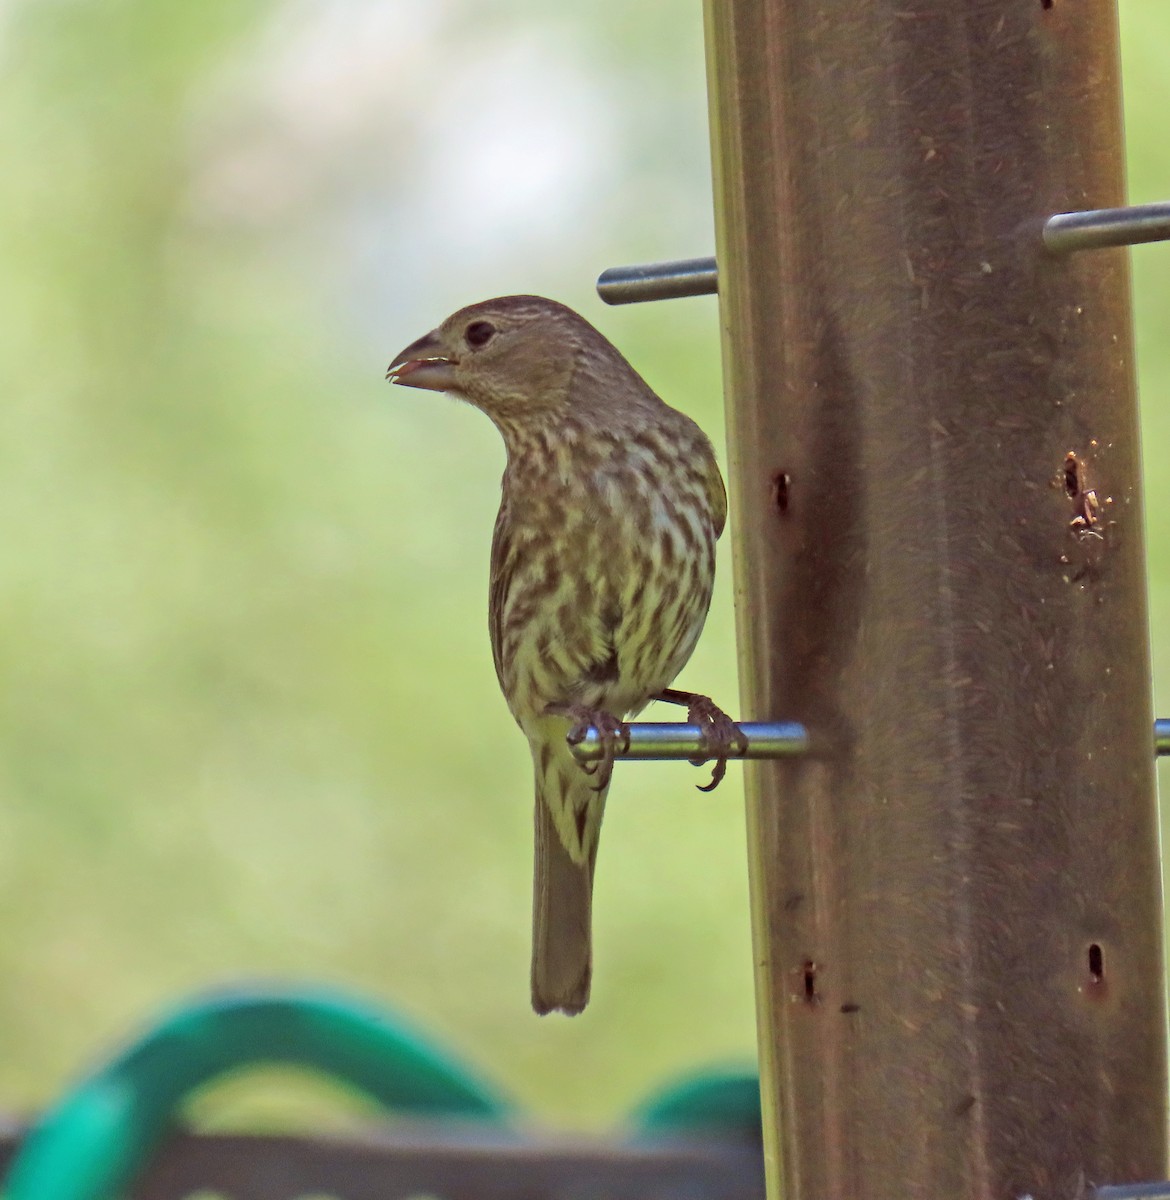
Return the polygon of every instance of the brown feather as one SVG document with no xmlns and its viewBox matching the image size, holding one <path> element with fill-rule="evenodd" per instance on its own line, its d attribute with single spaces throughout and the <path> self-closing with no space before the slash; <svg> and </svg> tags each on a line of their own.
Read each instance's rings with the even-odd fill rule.
<svg viewBox="0 0 1170 1200">
<path fill-rule="evenodd" d="M 592 891 L 597 843 L 595 839 L 585 862 L 575 862 L 566 848 L 551 815 L 550 806 L 538 782 L 534 818 L 535 867 L 534 871 L 531 994 L 533 1009 L 540 1015 L 556 1010 L 575 1016 L 589 1001 L 592 970 L 591 921 Z"/>
</svg>

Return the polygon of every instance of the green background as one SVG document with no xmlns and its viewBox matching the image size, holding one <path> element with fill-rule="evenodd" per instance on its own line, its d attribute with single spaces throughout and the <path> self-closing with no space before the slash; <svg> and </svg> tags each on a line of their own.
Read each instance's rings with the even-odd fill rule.
<svg viewBox="0 0 1170 1200">
<path fill-rule="evenodd" d="M 576 306 L 617 342 L 657 389 L 722 441 L 716 306 L 712 299 L 607 311 L 591 288 L 605 265 L 709 253 L 713 243 L 699 6 L 607 0 L 571 12 L 536 0 L 150 4 L 143 0 L 25 3 L 0 7 L 0 387 L 0 930 L 0 1112 L 41 1106 L 99 1051 L 181 994 L 237 979 L 320 980 L 398 1005 L 549 1123 L 593 1128 L 614 1120 L 667 1075 L 711 1062 L 752 1062 L 754 1033 L 740 773 L 709 798 L 685 764 L 618 769 L 597 876 L 595 998 L 583 1019 L 537 1019 L 528 1009 L 531 783 L 528 753 L 496 690 L 485 626 L 487 556 L 503 452 L 488 421 L 443 397 L 388 388 L 381 378 L 390 356 L 460 304 L 506 291 L 543 291 Z M 1170 246 L 1133 254 L 1145 438 L 1154 658 L 1162 710 L 1170 709 L 1170 434 Z M 1170 10 L 1139 0 L 1122 3 L 1132 200 L 1170 197 Z M 195 1107 L 204 1125 L 332 1124 L 356 1108 L 319 1085 L 276 1072 L 217 1087 Z M 727 544 L 709 629 L 682 681 L 737 707 Z"/>
</svg>

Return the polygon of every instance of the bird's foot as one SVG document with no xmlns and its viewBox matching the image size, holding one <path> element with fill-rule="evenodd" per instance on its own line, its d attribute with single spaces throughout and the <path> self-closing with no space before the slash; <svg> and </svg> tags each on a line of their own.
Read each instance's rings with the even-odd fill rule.
<svg viewBox="0 0 1170 1200">
<path fill-rule="evenodd" d="M 592 764 L 581 764 L 582 770 L 595 777 L 594 790 L 600 792 L 609 787 L 616 755 L 620 751 L 624 753 L 629 748 L 630 734 L 627 724 L 606 711 L 581 705 L 550 705 L 546 711 L 567 717 L 574 722 L 565 738 L 572 747 L 584 741 L 591 729 L 597 730 L 603 753 L 601 758 Z"/>
<path fill-rule="evenodd" d="M 748 738 L 734 721 L 707 696 L 673 689 L 667 689 L 653 698 L 687 706 L 689 724 L 700 726 L 704 754 L 689 761 L 698 766 L 715 759 L 711 781 L 706 785 L 697 785 L 699 791 L 712 792 L 725 777 L 728 756 L 732 754 L 743 756 L 748 750 Z"/>
</svg>

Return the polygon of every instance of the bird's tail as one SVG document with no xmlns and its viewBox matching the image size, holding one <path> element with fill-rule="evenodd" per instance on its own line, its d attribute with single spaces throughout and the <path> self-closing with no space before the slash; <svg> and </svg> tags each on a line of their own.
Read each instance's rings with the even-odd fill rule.
<svg viewBox="0 0 1170 1200">
<path fill-rule="evenodd" d="M 591 976 L 591 925 L 592 885 L 605 792 L 594 790 L 595 779 L 575 761 L 565 742 L 563 729 L 559 728 L 532 746 L 536 770 L 534 895 L 533 900 L 532 1005 L 540 1015 L 557 1009 L 571 1015 L 580 1012 L 589 1000 Z"/>
</svg>

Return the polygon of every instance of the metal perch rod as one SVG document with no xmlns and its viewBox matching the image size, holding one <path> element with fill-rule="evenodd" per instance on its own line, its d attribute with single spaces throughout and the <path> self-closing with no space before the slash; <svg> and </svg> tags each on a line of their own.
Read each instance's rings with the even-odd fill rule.
<svg viewBox="0 0 1170 1200">
<path fill-rule="evenodd" d="M 708 761 L 712 756 L 704 745 L 701 727 L 693 724 L 637 722 L 629 724 L 629 746 L 616 746 L 615 757 L 620 759 Z M 728 754 L 728 758 L 775 759 L 801 755 L 807 751 L 809 742 L 808 732 L 803 725 L 791 722 L 745 722 L 738 726 L 747 740 L 746 753 L 734 747 Z M 602 744 L 597 729 L 590 728 L 581 742 L 570 745 L 574 754 L 580 762 L 592 762 L 603 758 Z"/>
<path fill-rule="evenodd" d="M 707 761 L 711 756 L 703 744 L 702 729 L 694 724 L 637 722 L 628 724 L 629 748 L 618 745 L 613 755 L 618 759 L 646 761 Z M 793 722 L 746 722 L 737 725 L 748 741 L 746 753 L 733 748 L 727 757 L 758 760 L 787 758 L 802 755 L 809 750 L 809 733 L 803 725 Z M 588 763 L 603 758 L 602 742 L 596 728 L 590 728 L 580 743 L 570 744 L 577 761 Z M 1155 753 L 1160 756 L 1170 755 L 1170 719 L 1158 719 L 1154 726 Z"/>
<path fill-rule="evenodd" d="M 1052 214 L 1044 223 L 1042 236 L 1045 248 L 1059 254 L 1082 250 L 1170 240 L 1170 201 L 1117 208 Z M 598 277 L 597 290 L 602 301 L 615 305 L 718 293 L 718 277 L 716 258 L 702 258 L 609 268 Z"/>
<path fill-rule="evenodd" d="M 1101 1185 L 1086 1191 L 1086 1200 L 1170 1200 L 1170 1182 L 1151 1182 L 1116 1185 Z"/>
<path fill-rule="evenodd" d="M 1170 201 L 1119 208 L 1063 213 L 1050 216 L 1043 227 L 1043 240 L 1047 249 L 1055 254 L 1081 250 L 1139 244 L 1170 239 Z"/>
<path fill-rule="evenodd" d="M 597 290 L 601 300 L 613 305 L 717 293 L 717 271 L 715 257 L 697 259 L 616 267 L 605 270 L 597 280 Z"/>
</svg>

